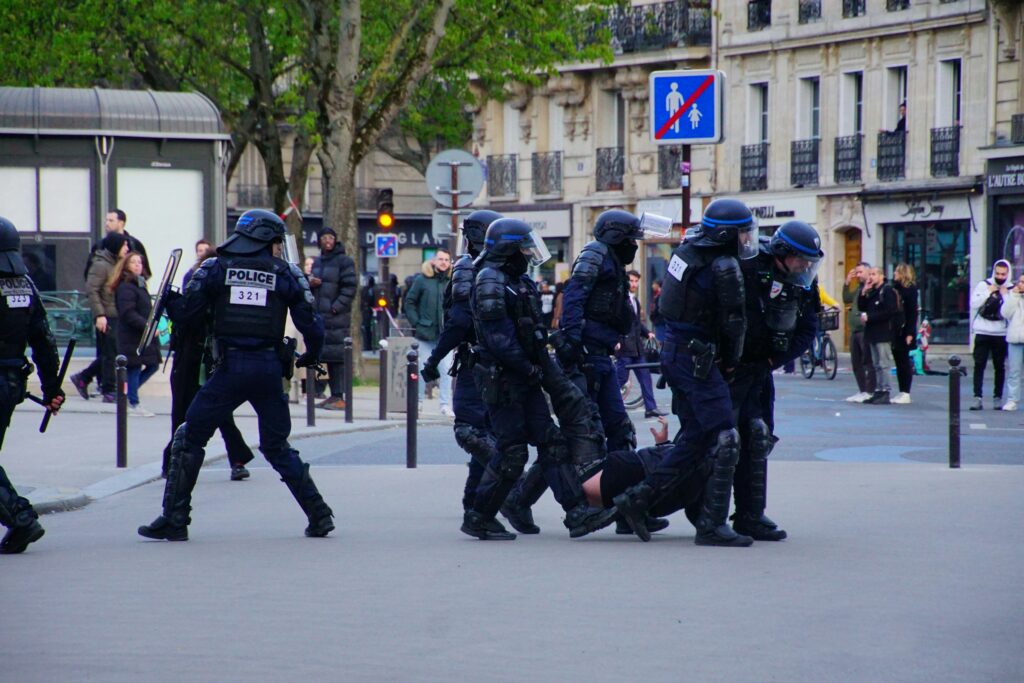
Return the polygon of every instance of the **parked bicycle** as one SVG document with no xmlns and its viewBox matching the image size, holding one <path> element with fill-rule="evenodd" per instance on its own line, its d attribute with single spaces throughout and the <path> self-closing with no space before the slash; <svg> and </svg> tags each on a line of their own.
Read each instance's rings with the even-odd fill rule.
<svg viewBox="0 0 1024 683">
<path fill-rule="evenodd" d="M 837 373 L 838 357 L 837 349 L 828 332 L 839 329 L 839 309 L 827 309 L 819 312 L 818 317 L 818 330 L 810 348 L 800 357 L 801 371 L 805 378 L 812 378 L 817 367 L 821 368 L 826 378 L 830 380 L 834 379 Z"/>
</svg>

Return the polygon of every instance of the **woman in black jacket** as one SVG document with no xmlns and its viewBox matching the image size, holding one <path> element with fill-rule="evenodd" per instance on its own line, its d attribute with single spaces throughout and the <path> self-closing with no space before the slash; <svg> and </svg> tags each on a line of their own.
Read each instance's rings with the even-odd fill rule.
<svg viewBox="0 0 1024 683">
<path fill-rule="evenodd" d="M 156 337 L 140 357 L 137 352 L 152 306 L 151 298 L 141 277 L 144 270 L 142 256 L 136 252 L 130 252 L 114 267 L 107 285 L 113 292 L 118 313 L 117 352 L 127 358 L 127 392 L 130 405 L 129 415 L 147 417 L 153 417 L 153 413 L 142 407 L 139 400 L 138 390 L 159 368 L 161 361 L 159 343 Z"/>
<path fill-rule="evenodd" d="M 916 337 L 918 321 L 918 289 L 916 285 L 916 274 L 912 264 L 900 263 L 895 267 L 893 287 L 901 302 L 902 316 L 894 325 L 892 349 L 900 392 L 890 402 L 898 404 L 911 404 L 910 394 L 914 368 L 910 358 L 910 351 L 916 347 Z"/>
<path fill-rule="evenodd" d="M 321 358 L 327 367 L 330 391 L 330 396 L 318 405 L 324 409 L 341 410 L 345 408 L 342 383 L 344 356 L 344 339 L 350 336 L 352 309 L 358 283 L 353 259 L 347 255 L 333 228 L 325 227 L 320 232 L 318 238 L 322 254 L 314 259 L 310 282 L 317 312 L 323 317 L 326 338 Z"/>
</svg>

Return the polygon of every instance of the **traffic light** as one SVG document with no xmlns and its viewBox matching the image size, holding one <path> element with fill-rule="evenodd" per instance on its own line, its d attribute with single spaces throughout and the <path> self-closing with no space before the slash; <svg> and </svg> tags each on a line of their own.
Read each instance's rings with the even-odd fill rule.
<svg viewBox="0 0 1024 683">
<path fill-rule="evenodd" d="M 385 288 L 381 286 L 375 287 L 373 306 L 374 309 L 379 311 L 388 307 L 388 301 L 387 292 Z"/>
<path fill-rule="evenodd" d="M 377 197 L 377 224 L 380 229 L 385 230 L 390 230 L 393 226 L 395 221 L 394 216 L 393 191 L 391 188 L 383 188 L 378 190 Z"/>
</svg>

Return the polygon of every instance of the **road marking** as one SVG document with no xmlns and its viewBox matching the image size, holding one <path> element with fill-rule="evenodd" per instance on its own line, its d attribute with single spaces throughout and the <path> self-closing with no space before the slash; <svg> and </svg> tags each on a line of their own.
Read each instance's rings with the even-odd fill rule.
<svg viewBox="0 0 1024 683">
<path fill-rule="evenodd" d="M 987 425 L 982 423 L 970 423 L 969 426 L 972 429 L 983 430 L 987 429 Z"/>
</svg>

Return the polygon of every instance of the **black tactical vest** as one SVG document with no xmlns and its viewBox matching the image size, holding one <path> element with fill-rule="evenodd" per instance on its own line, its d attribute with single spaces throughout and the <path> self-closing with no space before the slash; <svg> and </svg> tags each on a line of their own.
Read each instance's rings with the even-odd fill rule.
<svg viewBox="0 0 1024 683">
<path fill-rule="evenodd" d="M 803 288 L 776 278 L 772 255 L 762 251 L 747 268 L 756 269 L 754 276 L 757 284 L 750 289 L 757 298 L 757 307 L 762 319 L 759 331 L 752 324 L 751 329 L 762 344 L 766 341 L 772 352 L 786 351 L 796 328 L 800 311 L 803 305 L 806 292 Z"/>
<path fill-rule="evenodd" d="M 32 308 L 39 303 L 38 295 L 30 279 L 23 275 L 12 275 L 8 276 L 0 276 L 0 360 L 19 359 L 24 357 Z"/>
<path fill-rule="evenodd" d="M 274 263 L 265 259 L 249 258 L 242 257 L 223 262 L 225 282 L 215 301 L 213 331 L 215 337 L 246 337 L 278 342 L 283 338 L 287 313 L 287 305 L 277 290 L 277 279 L 286 273 L 274 267 Z"/>
<path fill-rule="evenodd" d="M 711 328 L 713 304 L 708 298 L 712 292 L 698 292 L 691 284 L 693 279 L 700 270 L 709 266 L 713 259 L 685 241 L 673 251 L 666 274 L 663 280 L 661 295 L 658 300 L 658 309 L 667 321 Z"/>
<path fill-rule="evenodd" d="M 632 314 L 628 305 L 628 277 L 612 250 L 603 243 L 595 241 L 585 246 L 584 250 L 597 251 L 614 262 L 616 274 L 614 278 L 601 278 L 599 274 L 584 306 L 584 315 L 586 319 L 605 324 L 622 334 L 627 334 L 632 328 Z"/>
</svg>

